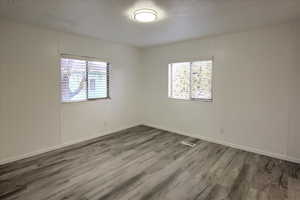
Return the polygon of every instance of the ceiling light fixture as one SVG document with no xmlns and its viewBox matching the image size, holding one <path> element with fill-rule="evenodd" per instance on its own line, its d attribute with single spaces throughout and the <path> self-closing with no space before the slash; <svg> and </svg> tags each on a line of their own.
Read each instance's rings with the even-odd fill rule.
<svg viewBox="0 0 300 200">
<path fill-rule="evenodd" d="M 152 9 L 140 9 L 135 11 L 134 10 L 134 14 L 133 16 L 134 20 L 139 21 L 137 22 L 147 23 L 151 22 L 156 21 L 158 16 L 156 11 Z"/>
</svg>

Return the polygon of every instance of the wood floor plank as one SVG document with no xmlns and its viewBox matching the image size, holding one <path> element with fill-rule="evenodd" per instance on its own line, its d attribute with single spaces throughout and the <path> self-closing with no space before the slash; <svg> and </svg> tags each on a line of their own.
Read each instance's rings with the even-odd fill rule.
<svg viewBox="0 0 300 200">
<path fill-rule="evenodd" d="M 132 128 L 36 156 L 0 166 L 0 199 L 7 200 L 115 200 L 293 200 L 300 199 L 300 165 L 211 143 L 193 138 L 145 126 L 138 126 Z M 195 146 L 191 147 L 181 144 L 182 141 L 195 142 Z"/>
</svg>

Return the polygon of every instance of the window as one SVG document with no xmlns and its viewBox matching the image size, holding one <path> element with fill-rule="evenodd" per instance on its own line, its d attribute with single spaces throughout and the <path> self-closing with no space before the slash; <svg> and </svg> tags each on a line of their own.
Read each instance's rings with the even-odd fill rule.
<svg viewBox="0 0 300 200">
<path fill-rule="evenodd" d="M 168 92 L 170 98 L 190 100 L 203 100 L 212 101 L 212 60 L 203 60 L 205 61 L 187 62 L 175 63 L 169 64 L 169 94 Z"/>
<path fill-rule="evenodd" d="M 96 99 L 100 99 L 109 98 L 109 65 L 107 62 L 103 62 L 87 59 L 89 58 L 71 58 L 63 56 L 60 61 L 61 69 L 61 98 L 62 102 L 72 102 L 89 100 Z"/>
</svg>

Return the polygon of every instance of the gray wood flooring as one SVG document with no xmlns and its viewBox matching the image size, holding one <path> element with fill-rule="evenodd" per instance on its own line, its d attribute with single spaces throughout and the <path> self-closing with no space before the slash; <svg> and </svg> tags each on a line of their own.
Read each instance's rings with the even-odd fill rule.
<svg viewBox="0 0 300 200">
<path fill-rule="evenodd" d="M 139 126 L 62 149 L 12 163 L 0 166 L 0 199 L 37 200 L 68 200 L 75 199 L 88 200 L 216 200 L 300 200 L 300 165 L 247 152 L 153 128 L 144 126 Z M 181 144 L 183 140 L 197 143 L 195 147 L 189 147 Z"/>
</svg>

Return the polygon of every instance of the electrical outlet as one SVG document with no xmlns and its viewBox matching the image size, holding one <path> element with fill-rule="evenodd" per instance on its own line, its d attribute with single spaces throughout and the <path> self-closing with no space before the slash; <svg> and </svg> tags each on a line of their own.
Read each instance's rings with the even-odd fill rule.
<svg viewBox="0 0 300 200">
<path fill-rule="evenodd" d="M 107 127 L 107 122 L 105 120 L 103 123 L 104 128 L 105 127 Z"/>
<path fill-rule="evenodd" d="M 220 128 L 220 133 L 222 136 L 225 132 L 224 128 Z"/>
</svg>

